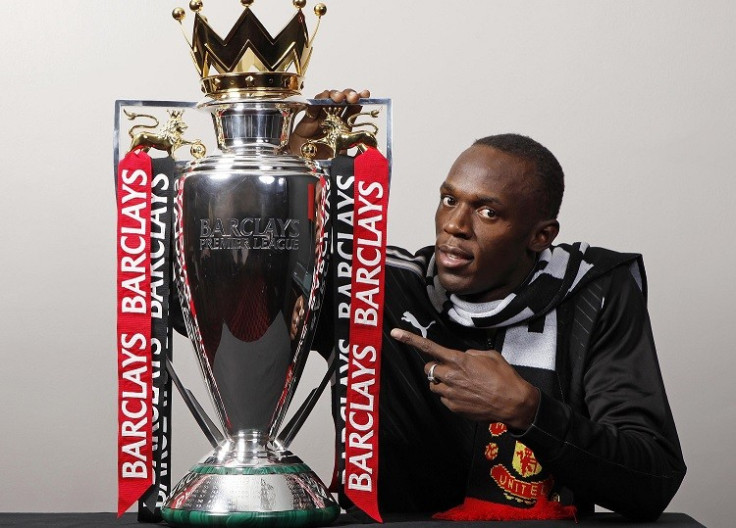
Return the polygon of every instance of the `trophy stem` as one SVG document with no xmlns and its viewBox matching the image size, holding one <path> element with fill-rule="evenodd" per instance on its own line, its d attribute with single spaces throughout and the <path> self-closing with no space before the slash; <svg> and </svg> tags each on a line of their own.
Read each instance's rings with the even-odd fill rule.
<svg viewBox="0 0 736 528">
<path fill-rule="evenodd" d="M 290 136 L 293 116 L 306 107 L 306 100 L 296 97 L 284 100 L 246 100 L 238 102 L 209 101 L 199 106 L 211 112 L 216 131 L 218 146 L 224 153 L 253 154 L 263 153 L 270 154 L 278 154 L 286 150 Z"/>
</svg>

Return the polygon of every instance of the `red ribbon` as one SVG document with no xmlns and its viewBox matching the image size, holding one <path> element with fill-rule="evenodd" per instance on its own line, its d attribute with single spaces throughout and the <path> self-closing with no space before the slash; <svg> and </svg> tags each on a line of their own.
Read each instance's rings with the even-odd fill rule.
<svg viewBox="0 0 736 528">
<path fill-rule="evenodd" d="M 128 154 L 119 164 L 117 194 L 118 208 L 117 243 L 117 307 L 118 387 L 118 517 L 137 501 L 153 483 L 152 458 L 152 417 L 151 312 L 151 266 L 151 188 L 152 172 L 151 157 L 139 150 Z"/>
<path fill-rule="evenodd" d="M 378 506 L 377 492 L 379 451 L 378 440 L 380 375 L 383 314 L 387 213 L 389 188 L 387 159 L 375 149 L 370 149 L 355 159 L 354 206 L 354 231 L 351 290 L 352 294 L 350 320 L 350 343 L 347 394 L 345 451 L 346 455 L 345 493 L 352 502 L 376 521 L 382 522 Z"/>
</svg>

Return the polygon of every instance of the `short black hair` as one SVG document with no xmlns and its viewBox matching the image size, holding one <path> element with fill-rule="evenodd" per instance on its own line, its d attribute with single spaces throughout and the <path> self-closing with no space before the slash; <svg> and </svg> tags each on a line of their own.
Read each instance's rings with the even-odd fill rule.
<svg viewBox="0 0 736 528">
<path fill-rule="evenodd" d="M 558 215 L 564 192 L 564 174 L 561 166 L 555 156 L 545 147 L 531 138 L 518 134 L 509 133 L 489 136 L 476 140 L 472 146 L 488 146 L 534 164 L 536 168 L 536 176 L 539 184 L 540 206 L 540 213 L 547 219 L 555 219 Z"/>
</svg>

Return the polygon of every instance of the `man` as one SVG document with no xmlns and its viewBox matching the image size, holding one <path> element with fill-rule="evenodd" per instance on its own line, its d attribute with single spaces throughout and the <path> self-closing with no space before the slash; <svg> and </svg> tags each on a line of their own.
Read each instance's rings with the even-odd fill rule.
<svg viewBox="0 0 736 528">
<path fill-rule="evenodd" d="M 645 300 L 646 284 L 641 258 L 579 244 L 552 246 L 560 228 L 556 219 L 563 193 L 563 172 L 554 156 L 540 144 L 524 136 L 506 134 L 480 139 L 458 157 L 440 189 L 435 244 L 412 255 L 395 247 L 387 251 L 380 408 L 379 506 L 384 514 L 449 511 L 439 517 L 455 519 L 562 518 L 591 512 L 595 503 L 638 520 L 655 519 L 669 503 L 684 476 L 685 467 L 658 366 Z M 337 102 L 364 94 L 330 93 Z M 322 325 L 321 341 L 330 332 Z"/>
</svg>

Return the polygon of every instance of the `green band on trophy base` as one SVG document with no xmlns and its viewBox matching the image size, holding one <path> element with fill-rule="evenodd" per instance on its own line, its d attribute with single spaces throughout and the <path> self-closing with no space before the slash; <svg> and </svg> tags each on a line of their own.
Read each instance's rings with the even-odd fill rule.
<svg viewBox="0 0 736 528">
<path fill-rule="evenodd" d="M 247 467 L 232 467 L 214 466 L 206 464 L 199 464 L 191 468 L 190 472 L 201 474 L 230 475 L 258 475 L 281 474 L 296 474 L 309 472 L 312 470 L 305 464 L 278 465 Z"/>
<path fill-rule="evenodd" d="M 208 527 L 235 526 L 267 528 L 268 527 L 302 527 L 321 526 L 329 524 L 335 520 L 339 514 L 340 508 L 333 504 L 322 509 L 302 510 L 292 510 L 272 512 L 260 512 L 256 511 L 246 512 L 217 513 L 201 511 L 175 510 L 168 508 L 162 510 L 163 517 L 171 525 L 199 526 Z"/>
</svg>

